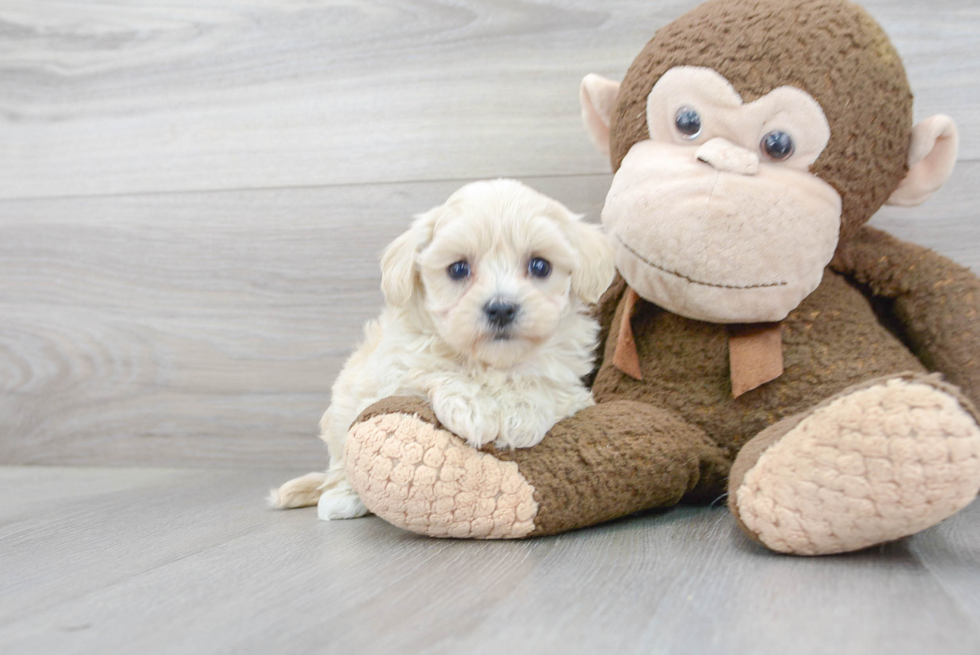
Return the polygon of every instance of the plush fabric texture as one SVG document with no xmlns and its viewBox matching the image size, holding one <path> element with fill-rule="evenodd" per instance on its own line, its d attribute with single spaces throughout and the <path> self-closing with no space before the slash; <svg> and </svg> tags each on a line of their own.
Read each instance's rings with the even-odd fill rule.
<svg viewBox="0 0 980 655">
<path fill-rule="evenodd" d="M 958 155 L 958 130 L 953 119 L 944 115 L 936 115 L 922 121 L 914 126 L 908 159 L 909 172 L 889 198 L 886 204 L 909 207 L 921 204 L 943 185 L 952 173 Z"/>
<path fill-rule="evenodd" d="M 735 500 L 732 492 L 741 488 L 745 475 L 759 460 L 766 451 L 800 423 L 805 418 L 811 414 L 810 410 L 806 410 L 794 416 L 785 418 L 761 432 L 752 439 L 740 450 L 730 471 L 728 486 L 729 490 L 728 499 L 728 506 L 742 532 L 752 540 L 760 545 L 764 545 L 757 533 L 744 524 L 739 514 Z"/>
<path fill-rule="evenodd" d="M 763 324 L 739 325 L 729 325 L 729 351 L 730 375 L 732 386 L 732 396 L 735 398 L 779 377 L 783 371 L 781 323 L 765 323 Z"/>
<path fill-rule="evenodd" d="M 614 340 L 618 340 L 618 332 L 621 324 L 613 325 L 614 316 L 618 308 L 618 302 L 628 287 L 622 275 L 617 272 L 613 281 L 592 309 L 591 314 L 599 323 L 600 329 L 597 340 L 600 345 L 595 354 L 594 369 L 586 381 L 591 388 L 596 375 L 603 363 L 605 350 L 602 345 L 607 343 L 611 333 Z"/>
<path fill-rule="evenodd" d="M 535 489 L 538 511 L 532 536 L 548 535 L 602 522 L 652 507 L 668 507 L 682 502 L 709 502 L 719 497 L 724 487 L 731 461 L 699 428 L 684 421 L 674 412 L 644 403 L 620 401 L 590 407 L 556 425 L 541 444 L 532 449 L 494 452 L 501 461 L 516 462 L 520 472 Z"/>
<path fill-rule="evenodd" d="M 676 111 L 681 98 L 685 104 L 693 106 L 702 118 L 703 133 L 688 143 L 698 143 L 697 157 L 717 170 L 753 175 L 759 171 L 761 161 L 768 161 L 755 140 L 762 136 L 758 131 L 766 121 L 778 116 L 779 128 L 791 133 L 794 146 L 792 158 L 780 163 L 780 167 L 806 173 L 826 147 L 831 135 L 830 126 L 821 106 L 804 90 L 790 86 L 782 86 L 751 102 L 746 102 L 722 73 L 711 68 L 684 65 L 670 69 L 657 80 L 646 101 L 647 127 L 651 141 L 665 143 L 677 143 Z"/>
<path fill-rule="evenodd" d="M 980 429 L 975 408 L 960 393 L 934 376 L 910 374 L 896 378 L 872 381 L 845 391 L 801 416 L 792 417 L 764 432 L 741 451 L 732 473 L 728 504 L 747 533 L 774 551 L 808 555 L 846 552 L 913 534 L 944 520 L 973 501 L 980 490 Z"/>
<path fill-rule="evenodd" d="M 609 127 L 610 117 L 615 107 L 615 98 L 620 84 L 591 73 L 583 79 L 580 91 L 580 97 L 583 121 L 589 126 L 594 145 L 604 154 L 608 156 L 609 152 Z"/>
<path fill-rule="evenodd" d="M 813 283 L 817 287 L 781 321 L 783 373 L 733 399 L 728 325 L 683 317 L 645 299 L 630 297 L 623 277 L 617 277 L 593 311 L 601 326 L 595 373 L 588 377 L 596 404 L 557 424 L 537 447 L 513 451 L 468 448 L 442 428 L 422 400 L 388 399 L 368 409 L 348 434 L 348 475 L 371 509 L 393 523 L 433 536 L 517 537 L 553 534 L 647 509 L 714 500 L 729 492 L 732 510 L 747 535 L 774 550 L 803 554 L 852 551 L 933 525 L 971 501 L 980 489 L 980 427 L 972 401 L 980 400 L 980 282 L 970 271 L 920 247 L 862 225 L 902 180 L 910 148 L 911 96 L 899 58 L 878 26 L 863 10 L 844 0 L 711 0 L 659 31 L 629 69 L 612 116 L 611 157 L 616 169 L 632 146 L 647 138 L 645 100 L 662 73 L 677 65 L 707 66 L 726 76 L 747 104 L 786 84 L 804 90 L 820 103 L 832 132 L 828 145 L 809 169 L 838 191 L 844 203 L 840 237 L 833 261 Z M 620 357 L 632 375 L 616 367 L 616 350 L 626 313 L 636 357 Z"/>
<path fill-rule="evenodd" d="M 635 313 L 636 304 L 639 299 L 638 294 L 631 288 L 627 288 L 617 338 L 613 361 L 616 368 L 637 380 L 642 380 L 642 376 L 632 328 L 632 318 Z"/>
<path fill-rule="evenodd" d="M 593 392 L 600 404 L 559 423 L 537 448 L 505 452 L 472 450 L 442 428 L 423 400 L 397 398 L 384 400 L 363 413 L 349 436 L 348 478 L 371 510 L 396 525 L 427 535 L 491 538 L 547 535 L 596 523 L 644 509 L 714 499 L 724 494 L 731 461 L 740 450 L 739 462 L 751 464 L 827 400 L 856 385 L 880 378 L 924 373 L 925 368 L 877 318 L 871 305 L 851 282 L 828 269 L 823 283 L 783 324 L 785 371 L 778 379 L 731 400 L 726 326 L 687 320 L 640 300 L 634 322 L 643 382 L 616 370 L 612 360 L 616 340 L 608 337 Z M 872 286 L 896 299 L 909 317 L 923 312 L 929 319 L 910 334 L 927 358 L 963 364 L 958 373 L 967 383 L 978 378 L 978 365 L 968 349 L 977 329 L 949 300 L 976 293 L 976 280 L 966 271 L 931 253 L 865 227 L 854 248 L 844 249 L 836 265 L 874 280 Z M 627 286 L 618 278 L 595 309 L 605 336 L 622 319 Z M 900 275 L 907 266 L 923 269 L 923 280 L 959 280 L 940 286 L 954 295 L 928 304 L 929 285 L 901 284 L 888 273 Z M 868 535 L 855 533 L 811 552 L 868 546 Z M 932 326 L 955 325 L 963 321 L 951 344 Z M 433 453 L 435 468 L 427 465 L 412 444 Z M 732 470 L 732 483 L 739 487 L 748 466 Z M 953 398 L 956 388 L 929 383 Z M 773 537 L 766 545 L 779 549 L 788 547 Z M 864 245 L 887 254 L 873 259 Z M 900 533 L 919 524 L 898 522 Z M 758 539 L 758 524 L 745 531 Z M 451 464 L 443 481 L 443 461 Z M 969 467 L 958 472 L 968 479 Z M 966 498 L 961 488 L 957 502 Z"/>
<path fill-rule="evenodd" d="M 836 190 L 818 177 L 788 166 L 763 165 L 754 176 L 723 172 L 694 158 L 702 149 L 675 143 L 647 140 L 633 146 L 614 177 L 602 211 L 602 221 L 616 254 L 616 268 L 641 297 L 688 318 L 717 323 L 748 323 L 780 321 L 821 283 L 822 271 L 832 259 L 839 239 L 842 202 Z"/>
<path fill-rule="evenodd" d="M 440 425 L 426 402 L 413 398 L 400 397 L 386 399 L 374 405 L 361 416 L 349 434 L 345 447 L 349 483 L 368 509 L 393 525 L 419 533 L 437 537 L 509 539 L 524 537 L 532 531 L 538 507 L 533 497 L 534 489 L 518 471 L 517 465 L 474 450 Z"/>
<path fill-rule="evenodd" d="M 652 507 L 672 506 L 682 501 L 705 502 L 718 498 L 731 463 L 697 427 L 686 424 L 672 412 L 635 402 L 615 402 L 587 409 L 558 424 L 536 448 L 501 451 L 488 447 L 481 452 L 464 446 L 458 438 L 444 430 L 425 401 L 400 396 L 376 403 L 361 415 L 347 438 L 348 473 L 350 482 L 370 510 L 396 526 L 435 537 L 510 538 L 547 535 L 598 523 Z"/>
<path fill-rule="evenodd" d="M 844 0 L 713 0 L 696 8 L 659 30 L 634 61 L 621 84 L 619 99 L 611 121 L 611 160 L 615 171 L 634 143 L 648 139 L 645 104 L 655 82 L 670 68 L 682 65 L 709 67 L 724 75 L 746 102 L 751 102 L 782 86 L 792 86 L 807 92 L 821 105 L 831 129 L 830 143 L 810 169 L 837 190 L 843 201 L 841 236 L 846 238 L 884 203 L 905 175 L 912 124 L 912 97 L 901 60 L 881 28 L 862 8 Z"/>
<path fill-rule="evenodd" d="M 759 157 L 755 153 L 736 146 L 722 138 L 716 138 L 709 141 L 699 148 L 696 154 L 698 159 L 710 164 L 714 169 L 737 173 L 743 175 L 754 175 L 758 173 L 759 165 Z"/>
<path fill-rule="evenodd" d="M 897 337 L 880 324 L 868 300 L 840 275 L 827 270 L 822 283 L 782 324 L 784 371 L 778 378 L 733 400 L 730 376 L 727 326 L 686 319 L 640 299 L 632 324 L 644 380 L 637 381 L 612 366 L 615 339 L 606 340 L 604 361 L 592 388 L 597 403 L 619 400 L 637 400 L 674 411 L 686 421 L 703 429 L 731 458 L 749 439 L 779 420 L 805 410 L 852 385 L 871 378 L 908 371 L 925 372 L 925 368 Z M 623 298 L 605 297 L 605 302 L 619 305 L 611 324 L 619 325 Z"/>
<path fill-rule="evenodd" d="M 968 269 L 924 247 L 907 243 L 870 226 L 865 226 L 840 248 L 830 267 L 846 275 L 867 288 L 867 292 L 880 300 L 880 312 L 929 370 L 941 371 L 950 382 L 960 387 L 973 403 L 980 405 L 980 280 Z"/>
</svg>

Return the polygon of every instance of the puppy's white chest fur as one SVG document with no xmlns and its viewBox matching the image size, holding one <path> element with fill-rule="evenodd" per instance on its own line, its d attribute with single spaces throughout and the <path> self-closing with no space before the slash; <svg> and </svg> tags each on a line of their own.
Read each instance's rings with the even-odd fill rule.
<svg viewBox="0 0 980 655">
<path fill-rule="evenodd" d="M 493 441 L 499 447 L 528 447 L 538 444 L 557 421 L 593 404 L 591 395 L 580 380 L 590 371 L 597 327 L 594 321 L 582 313 L 583 306 L 572 306 L 555 334 L 528 354 L 524 360 L 504 369 L 469 359 L 455 352 L 438 336 L 429 331 L 424 318 L 402 309 L 386 308 L 379 319 L 366 326 L 364 343 L 352 356 L 334 386 L 333 401 L 322 422 L 323 436 L 335 454 L 341 444 L 331 444 L 331 436 L 343 434 L 359 413 L 375 402 L 389 396 L 410 395 L 429 399 L 438 419 L 448 428 L 477 448 Z"/>
</svg>

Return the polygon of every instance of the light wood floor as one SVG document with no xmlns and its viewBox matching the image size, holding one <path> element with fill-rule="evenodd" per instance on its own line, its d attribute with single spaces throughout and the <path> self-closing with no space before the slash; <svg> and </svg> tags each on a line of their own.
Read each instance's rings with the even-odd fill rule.
<svg viewBox="0 0 980 655">
<path fill-rule="evenodd" d="M 379 309 L 377 254 L 411 219 L 472 178 L 516 177 L 596 219 L 609 184 L 608 162 L 594 152 L 579 121 L 578 82 L 589 71 L 619 79 L 652 32 L 695 5 L 697 0 L 239 0 L 132 2 L 125 0 L 0 0 L 0 466 L 0 604 L 0 653 L 327 652 L 980 653 L 980 504 L 916 538 L 845 558 L 793 559 L 767 554 L 741 539 L 724 509 L 680 509 L 548 539 L 513 543 L 443 542 L 417 538 L 372 519 L 326 524 L 309 510 L 281 513 L 266 510 L 261 499 L 268 486 L 326 463 L 314 431 L 331 383 L 364 323 Z M 883 211 L 874 223 L 980 270 L 980 8 L 975 0 L 866 0 L 903 55 L 916 98 L 916 118 L 947 112 L 961 127 L 960 161 L 950 183 L 921 208 Z"/>
<path fill-rule="evenodd" d="M 726 509 L 681 509 L 629 519 L 552 538 L 513 542 L 440 541 L 414 536 L 372 517 L 331 523 L 316 521 L 314 508 L 277 513 L 262 507 L 259 490 L 282 480 L 288 471 L 0 467 L 0 553 L 0 653 L 10 654 L 73 653 L 405 653 L 654 653 L 672 655 L 719 653 L 819 655 L 846 653 L 974 655 L 980 650 L 980 502 L 936 528 L 899 543 L 848 556 L 821 558 L 776 557 L 743 539 Z"/>
</svg>

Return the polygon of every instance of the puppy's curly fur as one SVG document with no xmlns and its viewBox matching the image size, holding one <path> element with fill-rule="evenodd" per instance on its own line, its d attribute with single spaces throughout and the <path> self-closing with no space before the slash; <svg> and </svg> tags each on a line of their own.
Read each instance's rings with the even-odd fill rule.
<svg viewBox="0 0 980 655">
<path fill-rule="evenodd" d="M 321 437 L 328 445 L 330 470 L 297 478 L 272 491 L 269 501 L 274 507 L 287 508 L 317 504 L 322 519 L 353 518 L 368 512 L 345 480 L 343 454 L 348 428 L 362 410 L 385 397 L 410 394 L 428 399 L 441 423 L 475 447 L 494 442 L 498 447 L 524 448 L 538 444 L 557 421 L 593 404 L 591 394 L 581 381 L 591 370 L 598 327 L 587 311 L 614 278 L 612 250 L 597 226 L 586 223 L 561 204 L 511 179 L 471 183 L 454 193 L 444 204 L 416 218 L 410 229 L 391 244 L 382 257 L 382 287 L 387 305 L 378 320 L 367 323 L 363 342 L 346 363 L 332 389 L 332 403 L 320 421 Z"/>
</svg>

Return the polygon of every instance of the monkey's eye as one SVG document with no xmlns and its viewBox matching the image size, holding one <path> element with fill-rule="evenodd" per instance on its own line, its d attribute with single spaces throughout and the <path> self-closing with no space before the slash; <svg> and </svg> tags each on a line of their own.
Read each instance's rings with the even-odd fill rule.
<svg viewBox="0 0 980 655">
<path fill-rule="evenodd" d="M 551 264 L 546 260 L 540 257 L 536 257 L 531 259 L 528 265 L 528 271 L 531 276 L 539 278 L 545 278 L 551 273 Z"/>
<path fill-rule="evenodd" d="M 447 273 L 452 280 L 461 280 L 469 276 L 471 272 L 470 266 L 467 261 L 461 260 L 452 264 L 447 267 Z"/>
<path fill-rule="evenodd" d="M 684 106 L 680 108 L 675 115 L 675 126 L 684 139 L 695 140 L 701 133 L 702 127 L 700 115 L 692 108 Z"/>
<path fill-rule="evenodd" d="M 763 138 L 760 145 L 762 151 L 770 160 L 777 161 L 782 161 L 788 158 L 793 154 L 795 147 L 792 137 L 788 134 L 779 130 L 773 130 L 766 134 Z"/>
</svg>

